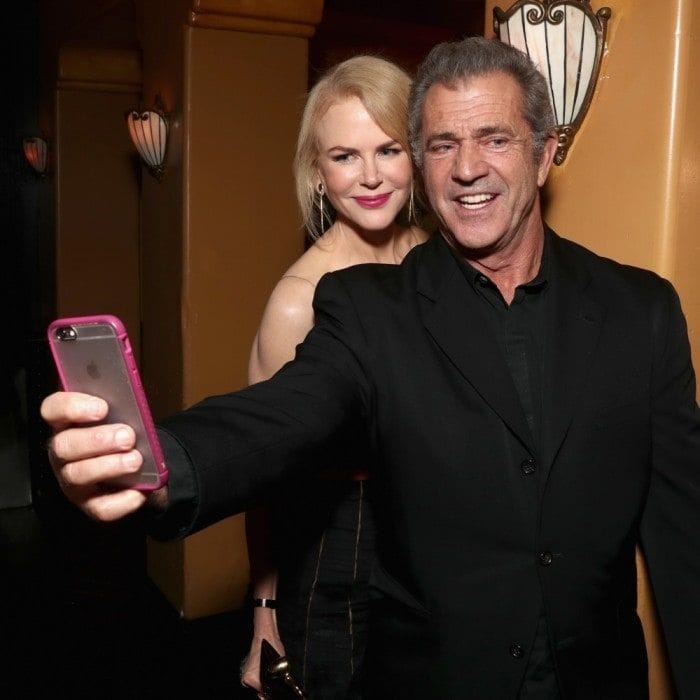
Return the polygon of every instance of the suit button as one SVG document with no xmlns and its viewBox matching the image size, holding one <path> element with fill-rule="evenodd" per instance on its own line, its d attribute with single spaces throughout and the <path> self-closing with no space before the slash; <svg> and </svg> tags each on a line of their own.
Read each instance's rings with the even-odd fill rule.
<svg viewBox="0 0 700 700">
<path fill-rule="evenodd" d="M 524 475 L 529 475 L 533 474 L 536 470 L 536 462 L 534 458 L 527 458 L 522 461 L 520 465 L 521 470 Z"/>
<path fill-rule="evenodd" d="M 478 282 L 481 286 L 487 286 L 490 282 L 490 281 L 486 276 L 482 274 L 478 274 L 476 278 Z"/>
<path fill-rule="evenodd" d="M 550 566 L 553 562 L 553 556 L 551 552 L 546 551 L 541 553 L 540 553 L 538 558 L 541 565 L 544 566 Z"/>
<path fill-rule="evenodd" d="M 519 644 L 512 644 L 509 649 L 510 654 L 513 658 L 518 659 L 522 658 L 524 656 L 524 652 L 523 647 Z"/>
</svg>

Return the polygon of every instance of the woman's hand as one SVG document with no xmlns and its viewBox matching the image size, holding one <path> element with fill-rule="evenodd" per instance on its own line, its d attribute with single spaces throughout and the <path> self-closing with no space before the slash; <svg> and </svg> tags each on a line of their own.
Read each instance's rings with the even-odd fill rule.
<svg viewBox="0 0 700 700">
<path fill-rule="evenodd" d="M 254 629 L 249 654 L 244 658 L 241 668 L 241 681 L 242 685 L 249 687 L 258 692 L 261 692 L 260 665 L 261 642 L 265 638 L 281 656 L 285 654 L 284 646 L 279 636 L 274 609 L 267 608 L 254 608 Z"/>
</svg>

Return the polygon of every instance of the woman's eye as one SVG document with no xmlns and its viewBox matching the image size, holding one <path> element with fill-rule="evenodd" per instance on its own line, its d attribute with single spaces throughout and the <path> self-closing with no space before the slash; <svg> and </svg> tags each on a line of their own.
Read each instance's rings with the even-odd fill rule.
<svg viewBox="0 0 700 700">
<path fill-rule="evenodd" d="M 349 162 L 351 158 L 351 154 L 347 153 L 343 153 L 341 154 L 337 154 L 333 156 L 332 157 L 333 162 L 343 163 L 345 162 Z"/>
<path fill-rule="evenodd" d="M 390 147 L 382 148 L 379 152 L 380 155 L 390 156 L 402 154 L 402 148 L 396 146 L 394 147 Z"/>
</svg>

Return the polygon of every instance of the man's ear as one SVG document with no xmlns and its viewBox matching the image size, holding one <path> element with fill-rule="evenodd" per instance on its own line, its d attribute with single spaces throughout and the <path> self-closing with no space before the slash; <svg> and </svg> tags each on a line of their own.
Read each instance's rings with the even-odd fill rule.
<svg viewBox="0 0 700 700">
<path fill-rule="evenodd" d="M 548 135 L 544 145 L 538 166 L 538 177 L 537 179 L 538 187 L 543 187 L 554 160 L 558 145 L 558 135 L 553 131 Z"/>
</svg>

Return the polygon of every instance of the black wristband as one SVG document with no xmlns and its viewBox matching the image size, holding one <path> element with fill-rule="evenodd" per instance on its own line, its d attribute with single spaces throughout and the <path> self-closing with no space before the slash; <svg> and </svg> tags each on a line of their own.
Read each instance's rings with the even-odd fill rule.
<svg viewBox="0 0 700 700">
<path fill-rule="evenodd" d="M 264 608 L 277 609 L 277 602 L 275 599 L 267 598 L 257 598 L 253 600 L 253 607 L 260 607 Z"/>
</svg>

